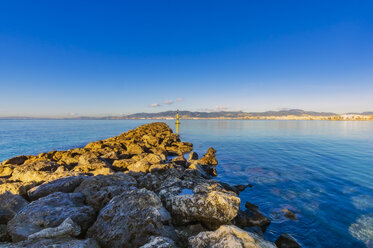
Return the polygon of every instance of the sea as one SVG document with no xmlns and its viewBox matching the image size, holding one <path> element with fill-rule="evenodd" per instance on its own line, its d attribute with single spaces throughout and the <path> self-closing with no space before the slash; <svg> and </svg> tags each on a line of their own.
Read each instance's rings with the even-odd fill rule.
<svg viewBox="0 0 373 248">
<path fill-rule="evenodd" d="M 194 150 L 201 156 L 210 146 L 216 149 L 219 163 L 216 168 L 218 173 L 217 179 L 231 184 L 252 184 L 253 188 L 248 188 L 240 194 L 242 208 L 247 200 L 258 206 L 263 214 L 272 220 L 265 234 L 266 238 L 274 242 L 281 233 L 289 233 L 304 247 L 373 247 L 373 122 L 355 121 L 237 120 L 181 120 L 180 131 L 181 140 L 194 143 Z M 0 120 L 0 161 L 22 154 L 34 155 L 44 152 L 81 147 L 90 142 L 115 136 L 153 120 Z M 284 216 L 284 208 L 294 211 L 298 220 L 290 220 Z M 164 120 L 170 127 L 175 130 L 175 120 Z"/>
</svg>

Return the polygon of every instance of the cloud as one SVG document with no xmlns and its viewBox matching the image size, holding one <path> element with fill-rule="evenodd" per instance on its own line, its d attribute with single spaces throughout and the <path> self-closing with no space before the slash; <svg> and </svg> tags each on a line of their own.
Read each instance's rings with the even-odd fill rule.
<svg viewBox="0 0 373 248">
<path fill-rule="evenodd" d="M 176 101 L 178 102 L 180 102 L 184 99 L 182 98 L 177 98 Z"/>
<path fill-rule="evenodd" d="M 162 102 L 166 105 L 170 105 L 174 103 L 174 101 L 172 100 L 165 100 Z"/>
<path fill-rule="evenodd" d="M 162 106 L 158 103 L 154 103 L 149 105 L 151 106 L 149 107 L 157 108 L 155 107 L 159 107 Z"/>
</svg>

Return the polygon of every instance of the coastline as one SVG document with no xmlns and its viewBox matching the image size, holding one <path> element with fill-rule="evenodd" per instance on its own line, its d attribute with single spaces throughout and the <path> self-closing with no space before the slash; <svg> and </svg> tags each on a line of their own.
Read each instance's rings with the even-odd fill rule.
<svg viewBox="0 0 373 248">
<path fill-rule="evenodd" d="M 9 247 L 25 247 L 47 242 L 67 244 L 75 243 L 87 247 L 138 247 L 142 245 L 146 247 L 157 247 L 163 243 L 168 247 L 206 247 L 199 244 L 206 243 L 228 248 L 233 243 L 220 243 L 225 241 L 235 242 L 229 238 L 236 237 L 243 243 L 251 243 L 261 247 L 277 247 L 272 243 L 265 240 L 262 235 L 271 221 L 259 212 L 258 207 L 248 202 L 245 209 L 240 209 L 239 192 L 246 189 L 247 185 L 238 185 L 232 186 L 215 180 L 217 163 L 214 149 L 210 148 L 201 159 L 193 151 L 193 144 L 184 142 L 164 123 L 153 123 L 144 125 L 115 137 L 90 143 L 84 148 L 71 149 L 67 151 L 54 151 L 33 156 L 20 156 L 4 161 L 1 167 L 1 193 L 7 196 L 7 200 L 16 203 L 7 205 L 12 211 L 7 217 L 5 241 L 21 242 L 17 244 L 9 244 Z M 68 214 L 60 216 L 52 210 L 57 205 L 68 209 Z M 277 244 L 281 248 L 281 242 L 293 242 L 290 236 L 282 235 Z M 34 225 L 41 222 L 45 223 L 43 227 Z M 84 212 L 83 216 L 77 217 L 77 212 Z M 58 218 L 53 223 L 45 220 Z M 190 152 L 188 160 L 183 156 Z M 20 210 L 19 205 L 24 205 Z"/>
</svg>

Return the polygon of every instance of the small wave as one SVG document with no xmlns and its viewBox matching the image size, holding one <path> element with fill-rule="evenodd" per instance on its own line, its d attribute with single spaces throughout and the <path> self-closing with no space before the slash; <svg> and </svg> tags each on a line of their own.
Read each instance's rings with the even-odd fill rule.
<svg viewBox="0 0 373 248">
<path fill-rule="evenodd" d="M 358 219 L 357 219 L 356 223 L 351 224 L 350 228 L 349 226 L 349 231 L 352 236 L 357 239 L 365 243 L 368 248 L 369 248 L 373 247 L 373 214 L 366 214 L 368 215 L 363 215 Z"/>
</svg>

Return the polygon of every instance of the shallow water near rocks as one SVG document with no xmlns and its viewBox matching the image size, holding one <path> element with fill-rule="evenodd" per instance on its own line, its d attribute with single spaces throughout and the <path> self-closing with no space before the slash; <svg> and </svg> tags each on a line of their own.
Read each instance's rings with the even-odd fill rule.
<svg viewBox="0 0 373 248">
<path fill-rule="evenodd" d="M 246 200 L 256 204 L 265 215 L 271 218 L 272 222 L 266 233 L 266 237 L 273 241 L 283 232 L 291 233 L 304 247 L 373 247 L 373 122 L 292 121 L 252 121 L 230 120 L 182 120 L 180 127 L 180 134 L 183 141 L 193 142 L 195 151 L 201 156 L 211 145 L 217 150 L 218 167 L 218 179 L 231 184 L 253 184 L 254 188 L 248 188 L 240 195 L 243 207 Z M 28 154 L 32 155 L 53 150 L 63 150 L 83 146 L 87 143 L 117 135 L 128 130 L 153 121 L 147 120 L 0 120 L 0 161 L 17 155 Z M 289 220 L 284 215 L 285 208 L 294 212 L 299 220 Z M 166 123 L 175 130 L 174 121 L 169 119 Z"/>
</svg>

